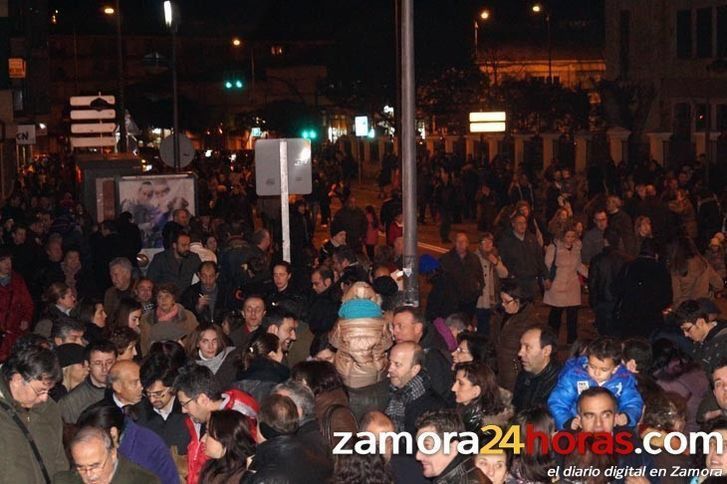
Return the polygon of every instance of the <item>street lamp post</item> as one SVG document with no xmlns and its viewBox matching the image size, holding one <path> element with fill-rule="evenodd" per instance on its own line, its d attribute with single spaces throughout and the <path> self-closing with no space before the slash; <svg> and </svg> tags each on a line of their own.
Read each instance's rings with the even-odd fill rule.
<svg viewBox="0 0 727 484">
<path fill-rule="evenodd" d="M 123 62 L 123 51 L 122 22 L 120 6 L 120 0 L 115 0 L 115 7 L 106 6 L 103 10 L 104 14 L 109 15 L 115 15 L 116 27 L 117 55 L 117 88 L 118 92 L 117 109 L 117 121 L 119 125 L 120 140 L 119 141 L 119 152 L 127 152 L 127 134 L 125 118 L 125 80 Z M 76 39 L 75 22 L 74 24 L 74 62 L 76 62 L 76 71 L 77 73 L 77 64 Z M 76 83 L 79 76 L 76 73 Z"/>
<path fill-rule="evenodd" d="M 178 107 L 178 93 L 177 70 L 176 47 L 176 34 L 178 26 L 178 15 L 175 15 L 175 8 L 171 1 L 167 0 L 163 3 L 164 9 L 165 23 L 170 30 L 172 35 L 172 51 L 171 60 L 172 82 L 173 106 L 173 146 L 174 168 L 175 172 L 178 172 L 180 168 L 179 145 L 179 130 Z"/>
<path fill-rule="evenodd" d="M 545 13 L 545 18 L 547 34 L 547 44 L 548 66 L 548 83 L 552 83 L 553 78 L 552 75 L 552 48 L 551 25 L 551 18 L 550 11 L 545 9 L 541 4 L 535 3 L 531 8 L 532 12 L 536 14 Z"/>
<path fill-rule="evenodd" d="M 488 20 L 490 18 L 490 14 L 489 10 L 485 9 L 478 14 L 478 18 L 474 19 L 474 39 L 473 54 L 476 63 L 479 58 L 479 22 Z"/>
</svg>

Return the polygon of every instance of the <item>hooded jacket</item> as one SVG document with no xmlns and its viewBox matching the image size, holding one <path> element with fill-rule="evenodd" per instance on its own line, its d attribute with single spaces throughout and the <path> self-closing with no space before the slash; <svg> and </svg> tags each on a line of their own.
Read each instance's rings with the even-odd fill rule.
<svg viewBox="0 0 727 484">
<path fill-rule="evenodd" d="M 582 356 L 570 360 L 566 363 L 548 400 L 548 406 L 558 429 L 564 429 L 577 414 L 576 404 L 580 393 L 589 388 L 599 386 L 606 388 L 616 397 L 618 404 L 618 413 L 626 414 L 629 420 L 627 426 L 634 427 L 641 418 L 644 402 L 637 388 L 635 377 L 623 366 L 619 365 L 614 374 L 601 385 L 588 375 L 587 368 L 588 356 Z"/>
</svg>

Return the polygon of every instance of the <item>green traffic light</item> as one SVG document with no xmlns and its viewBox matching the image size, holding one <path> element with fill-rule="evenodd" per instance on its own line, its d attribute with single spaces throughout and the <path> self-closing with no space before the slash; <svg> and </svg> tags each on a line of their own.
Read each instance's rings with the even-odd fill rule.
<svg viewBox="0 0 727 484">
<path fill-rule="evenodd" d="M 317 138 L 317 134 L 316 132 L 311 130 L 309 134 L 310 138 L 311 139 L 315 139 Z"/>
<path fill-rule="evenodd" d="M 237 80 L 235 83 L 235 86 L 239 89 L 241 89 L 243 86 L 243 84 L 241 80 Z"/>
<path fill-rule="evenodd" d="M 231 89 L 232 87 L 232 82 L 228 81 L 226 81 L 224 85 L 226 89 Z"/>
</svg>

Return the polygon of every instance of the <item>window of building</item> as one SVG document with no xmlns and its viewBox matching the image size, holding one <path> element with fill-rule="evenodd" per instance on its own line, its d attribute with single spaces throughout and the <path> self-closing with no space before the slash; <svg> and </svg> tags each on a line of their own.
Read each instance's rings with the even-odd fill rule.
<svg viewBox="0 0 727 484">
<path fill-rule="evenodd" d="M 629 58 L 630 28 L 631 12 L 627 10 L 623 10 L 620 12 L 619 25 L 619 66 L 620 76 L 625 79 L 628 75 L 629 69 Z"/>
<path fill-rule="evenodd" d="M 722 132 L 727 131 L 727 104 L 718 104 L 716 107 L 716 125 L 715 127 L 717 131 Z"/>
<path fill-rule="evenodd" d="M 712 7 L 707 8 L 701 8 L 696 11 L 696 49 L 697 57 L 702 58 L 709 58 L 713 56 L 713 39 L 712 16 Z"/>
<path fill-rule="evenodd" d="M 676 29 L 677 33 L 676 40 L 676 53 L 678 58 L 688 58 L 692 57 L 692 18 L 690 10 L 679 10 L 676 15 Z"/>
<path fill-rule="evenodd" d="M 691 109 L 690 104 L 686 102 L 674 104 L 673 130 L 674 136 L 681 139 L 689 139 L 691 135 Z"/>
<path fill-rule="evenodd" d="M 721 58 L 727 57 L 727 5 L 717 8 L 716 16 L 717 15 L 717 42 L 716 49 L 717 47 L 716 57 Z"/>
<path fill-rule="evenodd" d="M 273 45 L 275 46 L 271 46 L 271 54 L 274 56 L 279 56 L 283 55 L 284 51 L 283 46 L 277 45 Z"/>
<path fill-rule="evenodd" d="M 696 104 L 695 121 L 695 132 L 704 132 L 706 127 L 707 117 L 707 109 L 706 104 Z"/>
</svg>

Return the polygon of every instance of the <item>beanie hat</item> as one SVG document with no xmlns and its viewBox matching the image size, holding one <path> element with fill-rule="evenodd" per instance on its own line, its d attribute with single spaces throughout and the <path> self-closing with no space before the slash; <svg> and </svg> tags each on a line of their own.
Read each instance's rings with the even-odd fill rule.
<svg viewBox="0 0 727 484">
<path fill-rule="evenodd" d="M 340 318 L 347 319 L 372 318 L 377 318 L 381 317 L 382 313 L 380 306 L 374 302 L 368 299 L 351 299 L 343 304 L 340 308 L 338 314 Z"/>
<path fill-rule="evenodd" d="M 419 262 L 419 273 L 424 274 L 428 274 L 433 272 L 440 267 L 440 262 L 429 254 L 425 254 L 420 257 Z"/>
<path fill-rule="evenodd" d="M 75 364 L 82 364 L 84 361 L 84 347 L 78 344 L 72 343 L 68 343 L 57 346 L 56 350 L 56 355 L 57 355 L 60 367 L 63 368 Z"/>
</svg>

